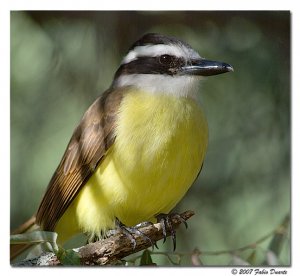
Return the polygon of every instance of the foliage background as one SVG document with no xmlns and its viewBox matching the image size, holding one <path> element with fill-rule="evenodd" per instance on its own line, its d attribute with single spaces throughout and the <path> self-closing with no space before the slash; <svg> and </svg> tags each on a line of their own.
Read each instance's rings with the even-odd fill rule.
<svg viewBox="0 0 300 276">
<path fill-rule="evenodd" d="M 189 11 L 167 12 L 157 11 L 121 12 L 113 11 L 92 12 L 12 11 L 11 17 L 11 230 L 19 225 L 36 211 L 49 180 L 59 162 L 73 130 L 84 112 L 97 96 L 108 88 L 121 59 L 133 42 L 146 32 L 158 32 L 179 37 L 189 43 L 206 58 L 228 62 L 235 68 L 234 73 L 211 77 L 202 83 L 200 98 L 206 113 L 210 129 L 209 147 L 203 170 L 197 182 L 192 187 L 182 202 L 176 208 L 177 212 L 191 209 L 196 211 L 196 216 L 190 221 L 188 230 L 182 229 L 178 231 L 178 251 L 191 252 L 196 246 L 199 250 L 208 251 L 237 248 L 256 241 L 264 235 L 275 229 L 290 211 L 291 184 L 290 104 L 290 12 L 253 12 Z M 232 255 L 226 254 L 211 256 L 203 254 L 199 257 L 204 265 L 225 265 L 234 263 Z M 290 265 L 290 243 L 289 235 L 285 239 L 277 261 L 283 265 Z M 255 249 L 255 259 L 250 263 L 257 264 L 263 262 L 271 237 Z M 152 255 L 157 264 L 169 264 L 165 256 Z M 159 246 L 161 251 L 172 250 L 171 241 Z M 245 261 L 254 251 L 249 249 L 239 256 Z M 191 265 L 188 256 L 181 264 Z"/>
</svg>

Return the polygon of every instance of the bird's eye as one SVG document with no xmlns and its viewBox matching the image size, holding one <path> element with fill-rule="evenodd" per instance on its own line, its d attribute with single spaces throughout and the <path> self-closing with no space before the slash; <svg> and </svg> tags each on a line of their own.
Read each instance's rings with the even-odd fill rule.
<svg viewBox="0 0 300 276">
<path fill-rule="evenodd" d="M 159 63 L 164 64 L 166 65 L 171 63 L 173 61 L 173 57 L 169 55 L 166 54 L 164 55 L 159 56 Z"/>
</svg>

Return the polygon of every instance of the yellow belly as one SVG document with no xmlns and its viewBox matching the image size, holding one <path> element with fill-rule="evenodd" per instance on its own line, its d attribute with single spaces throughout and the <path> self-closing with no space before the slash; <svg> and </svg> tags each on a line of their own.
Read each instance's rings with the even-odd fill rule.
<svg viewBox="0 0 300 276">
<path fill-rule="evenodd" d="M 95 172 L 74 200 L 57 225 L 56 230 L 60 236 L 60 240 L 65 240 L 77 232 L 86 232 L 98 234 L 114 227 L 115 216 L 127 226 L 132 226 L 144 221 L 153 221 L 155 215 L 162 213 L 168 213 L 180 200 L 185 194 L 195 179 L 202 165 L 207 146 L 208 132 L 206 120 L 198 104 L 192 99 L 160 94 L 156 95 L 137 91 L 132 91 L 126 95 L 121 104 L 116 129 L 116 140 Z"/>
</svg>

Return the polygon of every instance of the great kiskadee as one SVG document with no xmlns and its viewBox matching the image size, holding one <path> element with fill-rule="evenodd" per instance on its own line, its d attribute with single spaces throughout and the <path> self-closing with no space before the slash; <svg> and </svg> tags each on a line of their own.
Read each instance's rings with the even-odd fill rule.
<svg viewBox="0 0 300 276">
<path fill-rule="evenodd" d="M 83 232 L 98 236 L 115 227 L 116 220 L 127 226 L 133 226 L 144 221 L 152 221 L 161 213 L 169 213 L 182 198 L 195 180 L 202 166 L 208 143 L 208 126 L 202 110 L 197 100 L 198 84 L 202 76 L 209 76 L 234 71 L 230 64 L 204 59 L 186 43 L 178 39 L 160 34 L 151 33 L 145 35 L 132 45 L 115 74 L 111 87 L 100 96 L 87 110 L 75 130 L 59 165 L 51 179 L 36 216 L 36 224 L 45 230 L 58 232 L 58 241 L 63 242 L 78 233 Z"/>
</svg>

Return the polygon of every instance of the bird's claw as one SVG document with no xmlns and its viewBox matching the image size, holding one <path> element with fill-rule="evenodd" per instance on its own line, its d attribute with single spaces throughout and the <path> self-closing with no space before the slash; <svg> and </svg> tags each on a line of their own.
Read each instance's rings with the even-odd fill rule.
<svg viewBox="0 0 300 276">
<path fill-rule="evenodd" d="M 134 236 L 134 235 L 142 237 L 145 241 L 150 242 L 153 251 L 154 247 L 154 246 L 158 249 L 156 242 L 154 242 L 146 235 L 137 228 L 139 228 L 144 227 L 149 225 L 153 225 L 153 223 L 149 222 L 143 222 L 133 227 L 128 227 L 123 224 L 117 217 L 116 219 L 116 225 L 119 231 L 125 235 L 130 241 L 134 250 L 136 247 L 136 240 Z"/>
<path fill-rule="evenodd" d="M 173 244 L 173 248 L 174 252 L 176 248 L 176 232 L 171 223 L 170 224 L 170 219 L 175 217 L 179 220 L 184 224 L 187 229 L 188 227 L 188 226 L 185 219 L 179 214 L 177 213 L 169 214 L 165 214 L 161 213 L 156 216 L 157 222 L 159 222 L 160 223 L 162 227 L 163 237 L 163 243 L 165 243 L 167 235 L 167 228 L 170 231 Z"/>
</svg>

